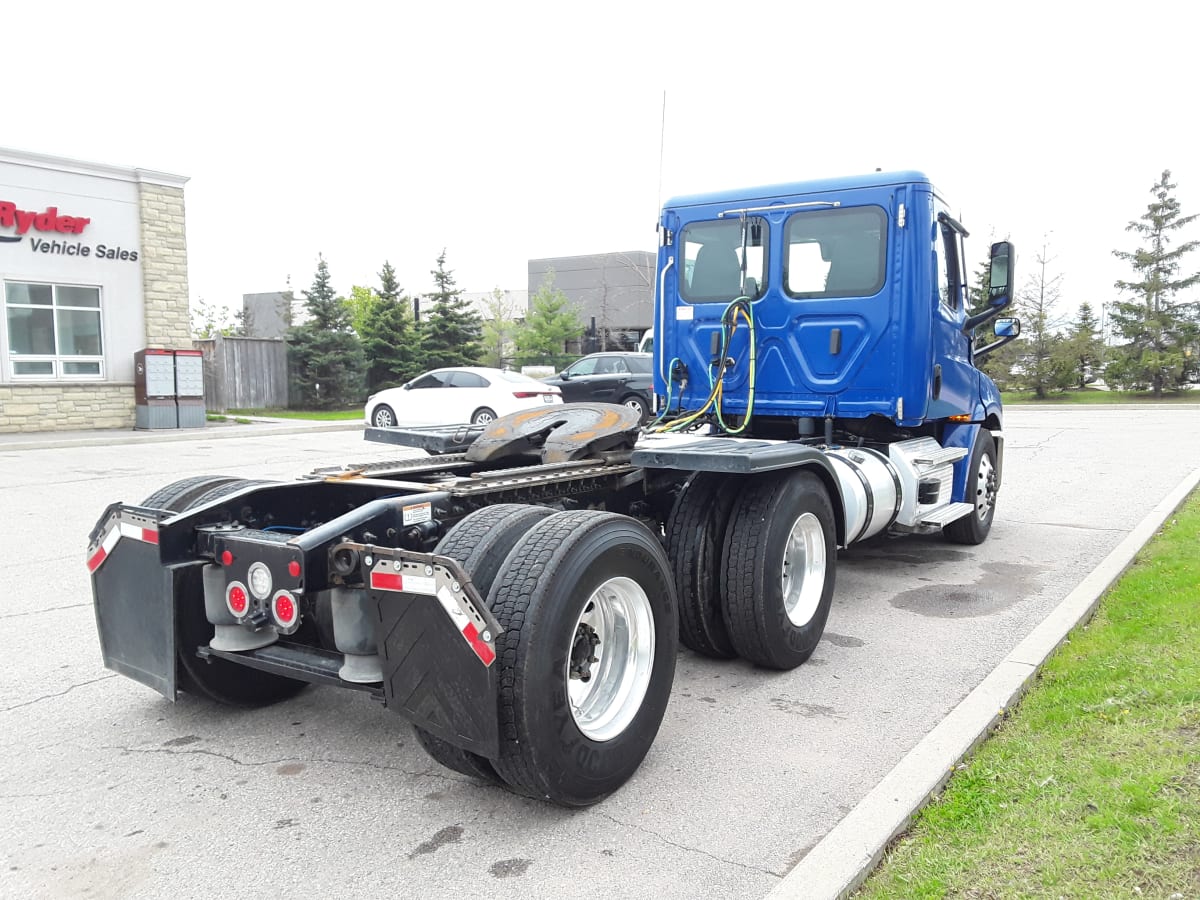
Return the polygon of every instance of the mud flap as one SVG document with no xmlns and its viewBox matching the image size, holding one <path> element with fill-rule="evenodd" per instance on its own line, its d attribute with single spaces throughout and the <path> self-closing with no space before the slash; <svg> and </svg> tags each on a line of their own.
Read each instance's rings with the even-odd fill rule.
<svg viewBox="0 0 1200 900">
<path fill-rule="evenodd" d="M 176 700 L 175 594 L 187 572 L 190 566 L 163 567 L 160 563 L 158 545 L 134 540 L 119 540 L 91 577 L 97 626 L 104 666 L 150 687 L 171 701 Z"/>
<path fill-rule="evenodd" d="M 455 746 L 492 759 L 499 755 L 498 678 L 495 665 L 495 640 L 500 628 L 462 569 L 450 558 L 373 548 L 368 554 L 367 579 L 369 594 L 378 612 L 376 639 L 382 668 L 385 705 L 434 735 Z"/>
</svg>

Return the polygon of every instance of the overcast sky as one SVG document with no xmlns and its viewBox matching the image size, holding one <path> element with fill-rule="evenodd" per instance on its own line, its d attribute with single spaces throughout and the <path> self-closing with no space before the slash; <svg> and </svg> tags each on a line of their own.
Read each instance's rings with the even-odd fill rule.
<svg viewBox="0 0 1200 900">
<path fill-rule="evenodd" d="M 1151 184 L 1170 167 L 1185 213 L 1200 212 L 1196 58 L 1200 15 L 1183 3 L 1068 4 L 882 3 L 729 3 L 392 3 L 109 3 L 4 3 L 0 31 L 6 86 L 0 105 L 0 146 L 185 174 L 191 297 L 240 308 L 241 293 L 309 286 L 319 252 L 328 259 L 336 289 L 374 283 L 383 260 L 390 259 L 409 293 L 432 290 L 430 272 L 442 247 L 462 289 L 525 288 L 528 258 L 655 248 L 656 209 L 671 195 L 907 167 L 926 171 L 973 234 L 967 248 L 974 268 L 992 235 L 1017 242 L 1021 277 L 1030 272 L 1045 237 L 1062 283 L 1062 310 L 1114 300 L 1113 281 L 1128 274 L 1110 251 L 1137 245 L 1123 227 L 1146 210 Z"/>
</svg>

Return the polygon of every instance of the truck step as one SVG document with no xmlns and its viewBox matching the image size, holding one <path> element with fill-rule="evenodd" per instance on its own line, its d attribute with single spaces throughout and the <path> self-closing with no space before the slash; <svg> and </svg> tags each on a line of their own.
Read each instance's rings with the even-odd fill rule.
<svg viewBox="0 0 1200 900">
<path fill-rule="evenodd" d="M 913 463 L 917 466 L 927 469 L 955 462 L 967 455 L 969 449 L 957 447 L 942 448 L 923 450 L 913 458 Z"/>
<path fill-rule="evenodd" d="M 928 512 L 921 513 L 919 521 L 921 525 L 928 525 L 943 526 L 973 512 L 975 508 L 973 504 L 964 502 L 950 504 Z"/>
</svg>

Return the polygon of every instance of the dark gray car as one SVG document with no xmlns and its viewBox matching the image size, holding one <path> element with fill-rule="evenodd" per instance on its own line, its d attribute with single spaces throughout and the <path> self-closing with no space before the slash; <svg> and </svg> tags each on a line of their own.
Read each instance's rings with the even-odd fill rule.
<svg viewBox="0 0 1200 900">
<path fill-rule="evenodd" d="M 652 355 L 647 353 L 619 352 L 604 352 L 586 355 L 555 376 L 542 379 L 544 383 L 561 388 L 563 401 L 567 403 L 587 401 L 623 404 L 638 411 L 644 420 L 653 408 Z"/>
</svg>

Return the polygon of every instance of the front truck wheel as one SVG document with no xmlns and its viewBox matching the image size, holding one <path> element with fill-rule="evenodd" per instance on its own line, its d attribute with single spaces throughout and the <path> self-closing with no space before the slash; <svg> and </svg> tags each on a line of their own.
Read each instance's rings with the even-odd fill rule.
<svg viewBox="0 0 1200 900">
<path fill-rule="evenodd" d="M 732 645 L 740 656 L 761 666 L 783 670 L 796 668 L 810 657 L 821 638 L 831 605 L 835 578 L 836 554 L 835 522 L 829 494 L 820 479 L 811 472 L 801 470 L 750 478 L 734 504 L 725 539 L 722 563 L 725 620 Z"/>
<path fill-rule="evenodd" d="M 534 527 L 511 551 L 494 581 L 488 602 L 504 630 L 497 640 L 501 755 L 493 762 L 498 773 L 518 791 L 566 806 L 583 806 L 597 802 L 621 786 L 639 767 L 655 738 L 666 709 L 674 673 L 677 642 L 677 603 L 669 566 L 657 538 L 638 521 L 617 514 L 595 511 L 573 511 L 554 514 Z"/>
<path fill-rule="evenodd" d="M 534 525 L 554 512 L 549 508 L 510 504 L 500 504 L 478 510 L 465 517 L 445 535 L 436 547 L 435 553 L 455 559 L 466 570 L 479 593 L 486 598 L 502 563 L 519 539 Z M 445 767 L 462 774 L 495 783 L 503 783 L 489 759 L 454 745 L 414 724 L 414 731 L 418 742 L 432 759 Z"/>
<path fill-rule="evenodd" d="M 219 659 L 202 659 L 196 655 L 196 648 L 209 644 L 214 635 L 214 628 L 206 618 L 200 566 L 181 577 L 176 606 L 177 685 L 184 692 L 226 705 L 248 708 L 265 706 L 291 698 L 307 687 L 308 683 L 263 672 Z M 142 505 L 177 512 L 205 504 L 247 486 L 264 483 L 225 476 L 197 476 L 172 483 L 156 491 L 143 501 Z"/>
<path fill-rule="evenodd" d="M 954 543 L 970 545 L 978 545 L 987 538 L 994 518 L 998 487 L 996 481 L 997 470 L 995 442 L 990 432 L 981 428 L 977 436 L 971 456 L 964 500 L 974 506 L 973 512 L 946 525 L 942 531 L 946 539 Z"/>
</svg>

